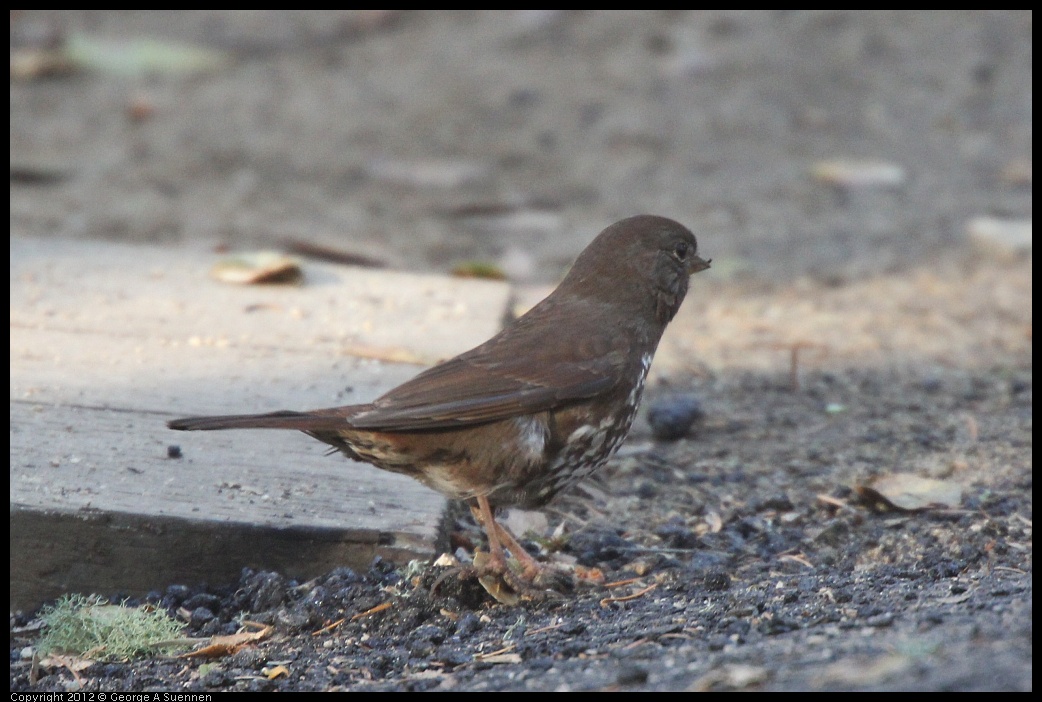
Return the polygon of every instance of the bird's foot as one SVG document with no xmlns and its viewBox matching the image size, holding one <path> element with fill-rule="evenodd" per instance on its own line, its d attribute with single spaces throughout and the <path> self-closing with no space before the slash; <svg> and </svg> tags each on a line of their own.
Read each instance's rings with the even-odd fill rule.
<svg viewBox="0 0 1042 702">
<path fill-rule="evenodd" d="M 477 573 L 477 579 L 484 589 L 498 601 L 507 604 L 515 604 L 522 599 L 539 601 L 556 598 L 574 588 L 573 579 L 568 572 L 540 564 L 530 559 L 526 561 L 516 559 L 496 558 L 494 554 L 479 551 L 475 555 L 473 567 Z"/>
<path fill-rule="evenodd" d="M 538 601 L 554 599 L 574 589 L 574 579 L 569 572 L 541 564 L 525 563 L 516 559 L 496 556 L 483 551 L 476 551 L 473 564 L 451 568 L 437 578 L 431 587 L 431 592 L 436 593 L 446 578 L 455 577 L 461 580 L 476 579 L 483 589 L 501 604 L 514 605 L 523 600 Z"/>
</svg>

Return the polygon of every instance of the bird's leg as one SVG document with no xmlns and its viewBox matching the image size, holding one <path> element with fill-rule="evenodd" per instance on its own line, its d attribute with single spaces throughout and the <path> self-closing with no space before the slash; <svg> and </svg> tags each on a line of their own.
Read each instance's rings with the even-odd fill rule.
<svg viewBox="0 0 1042 702">
<path fill-rule="evenodd" d="M 522 567 L 521 577 L 530 582 L 535 582 L 536 578 L 545 568 L 523 547 L 506 527 L 493 520 L 492 525 L 497 533 L 501 544 L 509 551 Z"/>
<path fill-rule="evenodd" d="M 530 585 L 523 583 L 510 569 L 500 537 L 499 525 L 495 522 L 492 510 L 487 498 L 482 496 L 474 499 L 469 505 L 476 522 L 485 530 L 489 545 L 489 552 L 487 556 L 482 553 L 475 553 L 473 565 L 460 566 L 449 570 L 436 579 L 431 588 L 432 593 L 436 592 L 446 578 L 454 575 L 463 578 L 476 578 L 485 590 L 499 601 L 508 604 L 516 604 L 519 598 L 517 593 L 532 589 Z M 508 534 L 511 551 L 516 542 Z"/>
<path fill-rule="evenodd" d="M 477 496 L 475 504 L 469 505 L 475 519 L 484 529 L 488 538 L 491 563 L 492 568 L 502 567 L 503 571 L 507 569 L 505 553 L 499 535 L 500 526 L 496 522 L 490 504 L 486 496 Z"/>
<path fill-rule="evenodd" d="M 489 544 L 489 555 L 476 554 L 474 564 L 453 569 L 440 576 L 431 587 L 432 593 L 436 592 L 441 583 L 452 574 L 461 577 L 476 577 L 484 589 L 500 602 L 512 605 L 517 603 L 522 596 L 538 600 L 552 595 L 548 590 L 566 591 L 571 589 L 573 582 L 569 575 L 541 564 L 523 548 L 510 531 L 496 521 L 490 504 L 485 496 L 479 496 L 469 505 L 475 519 L 485 530 Z M 516 571 L 510 568 L 506 552 L 510 552 L 519 567 Z"/>
<path fill-rule="evenodd" d="M 476 519 L 484 528 L 489 539 L 490 559 L 488 566 L 489 571 L 500 576 L 505 583 L 517 593 L 545 595 L 547 589 L 559 590 L 568 589 L 571 584 L 571 578 L 565 574 L 539 563 L 518 541 L 508 529 L 496 521 L 491 507 L 486 497 L 480 495 L 471 509 Z M 516 573 L 510 569 L 505 556 L 504 548 L 509 551 L 520 567 L 520 572 Z"/>
<path fill-rule="evenodd" d="M 480 525 L 485 529 L 489 542 L 490 555 L 493 562 L 506 565 L 506 558 L 504 548 L 509 551 L 514 558 L 521 566 L 521 577 L 528 582 L 533 582 L 537 575 L 543 570 L 543 566 L 522 546 L 508 529 L 497 522 L 487 497 L 479 496 L 476 500 L 477 505 L 471 505 L 472 513 Z"/>
</svg>

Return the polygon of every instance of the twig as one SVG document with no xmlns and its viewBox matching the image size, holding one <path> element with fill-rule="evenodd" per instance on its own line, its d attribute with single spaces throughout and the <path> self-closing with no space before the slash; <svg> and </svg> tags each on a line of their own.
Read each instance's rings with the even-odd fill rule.
<svg viewBox="0 0 1042 702">
<path fill-rule="evenodd" d="M 393 604 L 393 602 L 389 601 L 375 606 L 363 612 L 355 614 L 351 617 L 351 621 L 355 621 L 364 617 L 381 612 L 390 608 Z"/>
<path fill-rule="evenodd" d="M 601 600 L 599 604 L 603 607 L 607 607 L 610 603 L 629 601 L 636 599 L 652 591 L 658 587 L 658 584 L 652 584 L 652 585 L 628 596 L 618 597 L 608 597 Z"/>
</svg>

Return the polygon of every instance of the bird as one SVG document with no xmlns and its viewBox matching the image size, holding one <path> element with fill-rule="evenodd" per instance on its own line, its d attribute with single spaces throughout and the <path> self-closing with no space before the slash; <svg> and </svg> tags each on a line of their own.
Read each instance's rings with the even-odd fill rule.
<svg viewBox="0 0 1042 702">
<path fill-rule="evenodd" d="M 466 501 L 488 537 L 488 554 L 482 565 L 483 575 L 499 577 L 513 592 L 548 591 L 554 578 L 494 516 L 499 508 L 538 509 L 604 464 L 622 444 L 637 413 L 649 369 L 663 333 L 685 299 L 691 275 L 709 268 L 711 261 L 699 256 L 696 238 L 689 229 L 670 218 L 644 214 L 623 219 L 605 228 L 579 255 L 561 282 L 548 296 L 482 344 L 426 370 L 369 403 L 308 411 L 280 411 L 261 414 L 186 417 L 167 422 L 172 430 L 295 429 L 331 446 L 331 452 L 411 477 L 450 498 Z"/>
</svg>

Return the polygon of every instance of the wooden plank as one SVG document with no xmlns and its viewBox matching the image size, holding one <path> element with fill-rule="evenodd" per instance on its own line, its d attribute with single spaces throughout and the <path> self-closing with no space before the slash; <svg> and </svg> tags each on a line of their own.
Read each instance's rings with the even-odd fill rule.
<svg viewBox="0 0 1042 702">
<path fill-rule="evenodd" d="M 323 445 L 295 432 L 253 431 L 184 434 L 165 429 L 172 416 L 311 408 L 368 401 L 416 373 L 422 366 L 361 358 L 356 354 L 386 354 L 432 363 L 478 344 L 497 331 L 510 292 L 504 284 L 307 263 L 307 284 L 300 287 L 228 286 L 206 278 L 215 257 L 208 253 L 92 242 L 26 240 L 14 237 L 11 244 L 11 608 L 28 608 L 66 591 L 137 594 L 174 582 L 233 582 L 242 567 L 275 568 L 293 577 L 310 577 L 337 565 L 365 567 L 376 554 L 400 561 L 433 553 L 445 499 L 414 481 L 336 456 L 326 456 Z M 167 458 L 167 446 L 180 445 L 184 458 Z"/>
<path fill-rule="evenodd" d="M 195 347 L 247 345 L 285 350 L 327 349 L 334 354 L 358 346 L 404 350 L 425 365 L 452 356 L 488 338 L 500 324 L 510 290 L 502 283 L 307 263 L 304 286 L 240 286 L 217 283 L 207 275 L 217 257 L 209 253 L 93 242 L 13 238 L 11 242 L 11 326 L 85 332 L 91 334 L 158 338 Z"/>
</svg>

